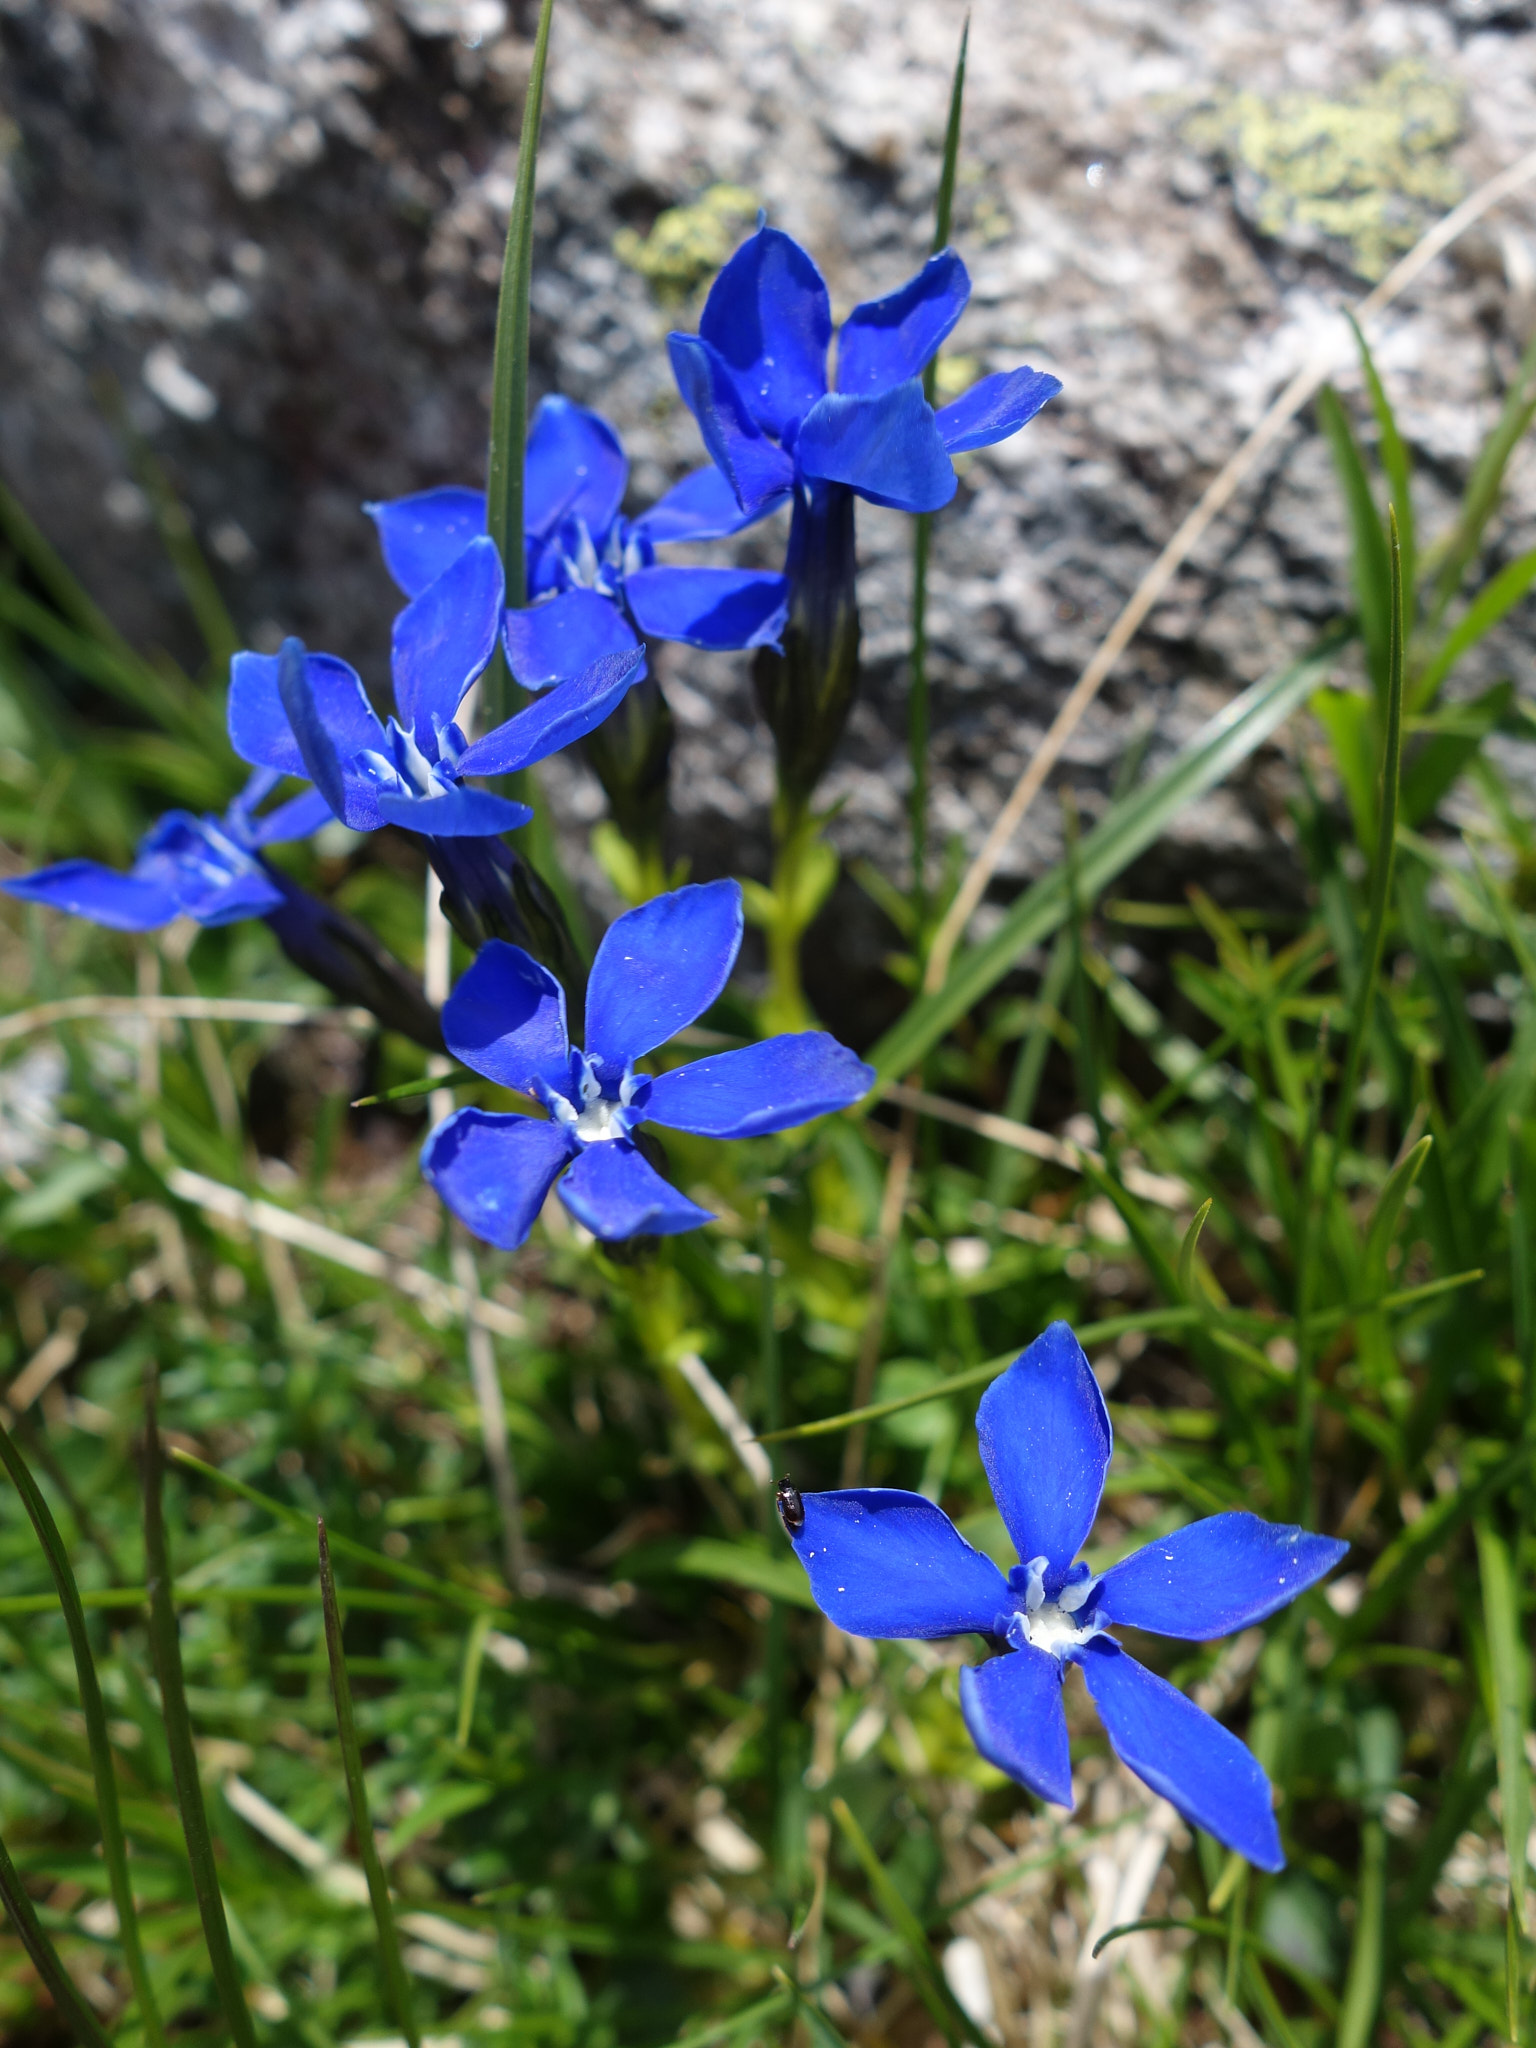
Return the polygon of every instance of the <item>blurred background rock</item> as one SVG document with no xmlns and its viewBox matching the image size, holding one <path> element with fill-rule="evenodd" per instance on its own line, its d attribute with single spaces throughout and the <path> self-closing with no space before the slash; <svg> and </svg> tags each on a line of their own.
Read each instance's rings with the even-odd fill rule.
<svg viewBox="0 0 1536 2048">
<path fill-rule="evenodd" d="M 446 480 L 481 481 L 496 290 L 532 19 L 490 0 L 0 0 L 0 472 L 126 632 L 194 659 L 197 647 L 130 458 L 137 434 L 165 467 L 246 636 L 266 648 L 293 630 L 384 682 L 393 593 L 359 504 Z M 1064 396 L 1016 440 L 966 460 L 960 496 L 938 521 L 934 577 L 935 837 L 973 847 L 1076 672 L 1175 524 L 1334 317 L 1462 193 L 1536 143 L 1536 8 L 1479 0 L 1420 7 L 1325 0 L 1101 0 L 1059 9 L 983 0 L 975 12 L 956 235 L 976 288 L 941 370 L 947 392 L 1023 359 L 1061 374 Z M 610 414 L 632 453 L 631 505 L 642 507 L 702 456 L 668 374 L 664 333 L 695 321 L 703 287 L 761 207 L 817 253 L 838 314 L 907 277 L 925 254 L 960 6 L 944 0 L 559 0 L 541 164 L 534 304 L 536 381 Z M 1074 740 L 1062 772 L 1090 816 L 1137 743 L 1153 761 L 1345 604 L 1346 542 L 1326 453 L 1309 416 L 1180 578 Z M 1421 467 L 1430 532 L 1489 423 L 1534 315 L 1536 198 L 1527 193 L 1465 239 L 1383 322 L 1378 357 Z M 742 658 L 665 649 L 661 668 L 680 728 L 673 782 L 679 845 L 698 874 L 763 866 L 771 765 Z M 844 853 L 903 874 L 908 528 L 899 516 L 862 510 L 867 691 L 825 795 L 844 800 L 835 835 Z M 1261 893 L 1288 891 L 1284 760 L 1274 752 L 1188 815 L 1157 861 Z M 595 892 L 603 886 L 585 842 L 602 800 L 577 760 L 548 775 L 569 858 Z M 1059 830 L 1055 805 L 1038 806 L 999 881 L 1005 891 L 1045 862 Z M 1504 552 L 1536 540 L 1536 465 L 1522 452 L 1513 467 Z M 1530 657 L 1518 623 L 1463 674 L 1467 688 Z M 733 545 L 742 560 L 777 561 L 778 524 Z"/>
</svg>

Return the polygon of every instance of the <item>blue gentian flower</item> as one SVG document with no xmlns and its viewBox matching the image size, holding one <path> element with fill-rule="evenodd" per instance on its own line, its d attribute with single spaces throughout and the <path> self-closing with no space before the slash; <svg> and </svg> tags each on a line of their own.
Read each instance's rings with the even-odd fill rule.
<svg viewBox="0 0 1536 2048">
<path fill-rule="evenodd" d="M 1266 1619 L 1319 1580 L 1346 1554 L 1348 1544 L 1241 1512 L 1221 1513 L 1154 1540 L 1097 1576 L 1076 1556 L 1094 1522 L 1113 1446 L 1105 1402 L 1082 1349 L 1066 1323 L 1056 1322 L 985 1392 L 977 1416 L 980 1452 L 998 1508 L 1021 1561 L 1006 1574 L 964 1539 L 938 1507 L 917 1493 L 877 1488 L 803 1495 L 781 1488 L 781 1515 L 820 1609 L 842 1630 L 872 1638 L 935 1638 L 975 1631 L 1006 1640 L 1007 1653 L 960 1671 L 960 1698 L 967 1727 L 983 1756 L 1041 1798 L 1069 1808 L 1073 1802 L 1068 1733 L 1060 1692 L 1068 1665 L 1079 1667 L 1120 1760 L 1186 1818 L 1262 1870 L 1284 1866 L 1268 1778 L 1236 1736 L 1129 1655 L 1110 1631 L 1119 1625 L 1195 1642 L 1211 1641 Z"/>
<path fill-rule="evenodd" d="M 776 644 L 785 618 L 785 582 L 778 573 L 656 564 L 656 544 L 724 537 L 751 523 L 719 469 L 710 464 L 683 480 L 646 513 L 630 522 L 619 513 L 628 478 L 628 463 L 614 428 L 601 415 L 561 397 L 546 397 L 535 412 L 527 448 L 525 475 L 525 554 L 529 607 L 507 613 L 507 656 L 518 683 L 535 690 L 587 668 L 602 655 L 628 652 L 643 633 L 711 649 L 740 649 Z M 485 493 L 462 487 L 444 487 L 365 507 L 377 523 L 387 566 L 403 593 L 416 599 L 487 526 Z"/>
<path fill-rule="evenodd" d="M 686 1231 L 709 1221 L 709 1213 L 671 1187 L 645 1158 L 633 1135 L 643 1123 L 727 1140 L 783 1131 L 859 1099 L 874 1081 L 873 1070 L 824 1032 L 787 1035 L 712 1056 L 652 1078 L 635 1065 L 709 1008 L 728 980 L 742 937 L 741 889 L 735 881 L 719 881 L 666 893 L 617 919 L 598 948 L 586 994 L 586 1050 L 569 1044 L 563 990 L 527 952 L 502 942 L 486 945 L 455 988 L 443 1012 L 444 1039 L 455 1057 L 490 1080 L 542 1102 L 548 1120 L 461 1108 L 431 1132 L 422 1154 L 424 1173 L 446 1203 L 474 1234 L 507 1250 L 522 1244 L 554 1183 L 567 1209 L 600 1240 Z"/>
<path fill-rule="evenodd" d="M 7 894 L 73 914 L 110 929 L 134 931 L 157 929 L 183 914 L 210 928 L 278 910 L 284 897 L 271 868 L 258 856 L 263 847 L 309 836 L 332 817 L 330 808 L 318 791 L 306 791 L 259 819 L 254 811 L 282 778 L 275 772 L 259 769 L 221 818 L 174 809 L 160 817 L 142 837 L 131 869 L 125 874 L 89 859 L 71 859 L 0 884 Z"/>
<path fill-rule="evenodd" d="M 384 723 L 374 711 L 356 671 L 335 656 L 308 653 L 292 639 L 276 657 L 242 652 L 232 661 L 228 717 L 230 741 L 242 759 L 290 774 L 309 776 L 345 824 L 363 832 L 394 823 L 437 840 L 492 835 L 527 823 L 533 814 L 526 805 L 466 785 L 464 777 L 505 775 L 531 765 L 589 732 L 614 708 L 641 671 L 638 650 L 605 655 L 478 740 L 468 743 L 454 719 L 469 689 L 489 664 L 501 629 L 504 588 L 500 558 L 490 539 L 474 538 L 397 617 L 392 631 L 392 671 L 397 714 Z"/>
<path fill-rule="evenodd" d="M 990 375 L 937 412 L 924 397 L 921 374 L 957 322 L 969 298 L 970 280 L 960 256 L 946 248 L 895 293 L 855 307 L 838 334 L 835 391 L 828 388 L 827 361 L 833 326 L 827 289 L 813 260 L 790 236 L 764 225 L 730 259 L 711 287 L 696 336 L 672 333 L 668 344 L 679 389 L 744 520 L 757 519 L 787 500 L 793 508 L 786 566 L 789 589 L 782 653 L 760 653 L 755 669 L 760 705 L 777 742 L 781 785 L 797 805 L 813 790 L 843 729 L 856 687 L 858 650 L 853 509 L 855 497 L 910 513 L 931 513 L 947 503 L 958 487 L 951 456 L 993 444 L 1018 432 L 1062 387 L 1055 376 L 1026 367 Z"/>
<path fill-rule="evenodd" d="M 417 980 L 364 926 L 314 896 L 262 857 L 264 848 L 309 836 L 332 818 L 332 808 L 317 789 L 307 790 L 258 817 L 257 809 L 283 777 L 277 768 L 258 768 L 221 818 L 175 810 L 158 819 L 141 840 L 132 868 L 126 875 L 89 860 L 73 859 L 0 884 L 7 893 L 82 917 L 111 929 L 141 931 L 157 928 L 184 914 L 207 928 L 257 916 L 267 923 L 290 960 L 344 1003 L 364 1006 L 384 1024 L 435 1050 L 442 1045 L 437 1015 Z"/>
</svg>

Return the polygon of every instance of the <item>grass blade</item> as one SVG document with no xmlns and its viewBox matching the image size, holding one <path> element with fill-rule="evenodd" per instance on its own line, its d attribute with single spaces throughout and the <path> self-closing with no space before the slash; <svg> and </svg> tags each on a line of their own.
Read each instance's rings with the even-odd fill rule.
<svg viewBox="0 0 1536 2048">
<path fill-rule="evenodd" d="M 529 313 L 536 167 L 553 0 L 542 0 L 523 114 L 515 189 L 509 219 L 499 299 L 494 353 L 488 467 L 488 530 L 504 562 L 507 605 L 524 606 L 527 597 L 524 545 L 524 473 L 528 412 Z M 485 728 L 499 726 L 512 713 L 511 678 L 500 649 L 483 682 Z"/>
<path fill-rule="evenodd" d="M 1352 537 L 1352 564 L 1361 633 L 1378 702 L 1386 694 L 1393 604 L 1401 607 L 1400 587 L 1393 581 L 1389 560 L 1389 546 L 1362 456 L 1342 404 L 1332 387 L 1325 386 L 1318 396 L 1318 419 L 1328 440 L 1342 491 Z"/>
<path fill-rule="evenodd" d="M 1388 549 L 1391 576 L 1390 637 L 1386 698 L 1386 719 L 1377 842 L 1359 984 L 1356 994 L 1338 1091 L 1334 1131 L 1335 1155 L 1346 1145 L 1351 1127 L 1364 1050 L 1370 1028 L 1385 942 L 1386 919 L 1391 899 L 1401 775 L 1403 707 L 1403 644 L 1401 624 L 1401 555 L 1394 510 L 1388 507 Z"/>
<path fill-rule="evenodd" d="M 1387 1839 L 1384 1825 L 1378 1815 L 1365 1819 L 1361 1832 L 1361 1854 L 1356 1923 L 1336 2036 L 1336 2048 L 1368 2048 L 1373 2038 L 1383 1979 Z"/>
<path fill-rule="evenodd" d="M 1402 554 L 1404 602 L 1411 612 L 1416 580 L 1417 552 L 1411 490 L 1411 456 L 1398 427 L 1395 415 L 1365 336 L 1351 312 L 1347 314 L 1356 342 L 1379 431 L 1378 458 L 1387 483 L 1389 497 L 1397 511 Z M 1405 638 L 1413 622 L 1405 612 L 1404 623 Z"/>
<path fill-rule="evenodd" d="M 1512 454 L 1536 415 L 1536 338 L 1529 344 L 1507 392 L 1500 417 L 1478 455 L 1464 493 L 1461 514 L 1442 551 L 1434 583 L 1433 619 L 1437 624 L 1459 588 L 1481 544 L 1483 533 L 1499 502 L 1505 473 Z"/>
<path fill-rule="evenodd" d="M 912 612 L 909 699 L 910 814 L 912 849 L 912 894 L 920 943 L 926 914 L 927 823 L 929 795 L 930 696 L 926 662 L 927 579 L 932 527 L 931 514 L 919 514 L 914 522 Z M 952 83 L 943 158 L 935 211 L 934 254 L 943 250 L 949 241 L 961 130 L 969 29 L 969 15 L 963 26 Z M 924 368 L 923 393 L 932 406 L 937 392 L 937 356 Z"/>
<path fill-rule="evenodd" d="M 1431 703 L 1440 686 L 1462 656 L 1480 641 L 1525 595 L 1536 578 L 1536 550 L 1531 550 L 1509 563 L 1481 589 L 1415 682 L 1412 700 L 1417 710 Z"/>
<path fill-rule="evenodd" d="M 0 1898 L 12 1926 L 49 1993 L 61 2018 L 82 2048 L 108 2048 L 108 2038 L 89 2008 L 85 2005 L 45 1931 L 41 1927 L 21 1879 L 5 1847 L 0 1840 Z"/>
<path fill-rule="evenodd" d="M 342 1642 L 342 1626 L 324 1521 L 318 1524 L 319 1570 L 326 1639 L 344 1770 L 359 1856 L 363 1864 L 379 1940 L 380 1959 L 391 2008 L 410 2048 L 420 2048 L 410 1989 L 403 1962 L 388 1889 L 373 1832 Z"/>
<path fill-rule="evenodd" d="M 1530 1774 L 1523 1743 L 1529 1719 L 1529 1667 L 1522 1626 L 1518 1585 L 1507 1545 L 1485 1518 L 1474 1523 L 1487 1647 L 1488 1716 L 1494 1735 L 1503 1829 L 1510 1870 L 1511 1910 L 1518 1929 L 1525 1930 L 1527 1907 L 1526 1840 L 1529 1829 Z"/>
<path fill-rule="evenodd" d="M 830 1804 L 834 1818 L 865 1874 L 878 1909 L 902 1943 L 917 1989 L 934 2020 L 950 2043 L 966 2037 L 982 2048 L 989 2045 L 956 2001 L 937 1966 L 923 1928 L 881 1862 L 845 1800 L 835 1797 Z"/>
<path fill-rule="evenodd" d="M 1188 1301 L 1193 1301 L 1196 1282 L 1195 1262 L 1199 1238 L 1213 1207 L 1214 1197 L 1208 1197 L 1195 1213 L 1182 1241 L 1176 1264 L 1176 1276 L 1180 1294 Z"/>
<path fill-rule="evenodd" d="M 160 1691 L 165 1735 L 178 1807 L 218 2003 L 237 2048 L 256 2048 L 253 2024 L 233 1956 L 201 1786 L 187 1703 L 163 1512 L 163 1456 L 159 1437 L 153 1366 L 146 1379 L 143 1466 L 145 1550 L 150 1613 L 149 1630 L 151 1654 Z"/>
<path fill-rule="evenodd" d="M 1110 809 L 1079 849 L 1080 885 L 1092 897 L 1157 839 L 1172 819 L 1244 761 L 1309 697 L 1333 662 L 1345 635 L 1331 635 L 1303 659 L 1252 687 L 1213 719 L 1165 772 Z M 867 1055 L 883 1081 L 899 1078 L 914 1069 L 953 1025 L 974 1009 L 1028 949 L 1057 932 L 1070 914 L 1070 899 L 1063 870 L 1059 867 L 1036 882 L 1013 904 L 991 938 L 955 958 L 941 987 L 916 1002 Z"/>
<path fill-rule="evenodd" d="M 141 2025 L 150 2048 L 162 2048 L 165 2039 L 163 2023 L 153 1991 L 142 1945 L 129 1872 L 116 1778 L 103 1700 L 78 1589 L 56 1522 L 9 1432 L 0 1426 L 0 1458 L 27 1511 L 51 1570 L 73 1653 L 96 1790 L 103 1851 L 125 1964 L 139 2005 Z"/>
</svg>

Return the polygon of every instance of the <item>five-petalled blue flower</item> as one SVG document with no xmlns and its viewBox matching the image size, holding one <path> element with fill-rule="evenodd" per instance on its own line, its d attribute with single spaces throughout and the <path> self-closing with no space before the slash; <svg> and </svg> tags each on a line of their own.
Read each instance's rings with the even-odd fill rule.
<svg viewBox="0 0 1536 2048">
<path fill-rule="evenodd" d="M 553 395 L 540 402 L 529 434 L 525 470 L 525 557 L 530 606 L 507 613 L 506 641 L 512 673 L 523 686 L 537 690 L 587 668 L 601 656 L 633 650 L 641 633 L 718 650 L 776 644 L 785 616 L 785 579 L 773 572 L 656 563 L 657 544 L 722 538 L 752 522 L 713 463 L 691 474 L 633 522 L 620 515 L 629 467 L 616 431 L 601 414 Z M 377 523 L 387 566 L 401 591 L 414 600 L 455 562 L 466 546 L 488 529 L 485 493 L 447 485 L 366 508 Z"/>
<path fill-rule="evenodd" d="M 1022 1562 L 1007 1573 L 971 1546 L 938 1507 L 919 1494 L 879 1488 L 780 1496 L 787 1529 L 820 1608 L 840 1629 L 873 1638 L 935 1638 L 975 1631 L 1006 1640 L 1008 1652 L 960 1672 L 961 1705 L 971 1736 L 987 1759 L 1042 1798 L 1069 1808 L 1073 1801 L 1068 1733 L 1061 1695 L 1067 1665 L 1080 1668 L 1118 1757 L 1189 1820 L 1266 1871 L 1284 1866 L 1270 1785 L 1260 1764 L 1235 1736 L 1125 1651 L 1109 1630 L 1119 1625 L 1200 1643 L 1233 1633 L 1273 1614 L 1323 1577 L 1347 1552 L 1347 1543 L 1240 1512 L 1218 1514 L 1152 1541 L 1097 1576 L 1076 1556 L 1094 1523 L 1112 1448 L 1111 1424 L 1098 1384 L 1072 1330 L 1058 1321 L 987 1389 L 976 1417 L 981 1455 L 1003 1521 Z"/>
<path fill-rule="evenodd" d="M 603 656 L 483 737 L 469 743 L 455 721 L 462 702 L 491 659 L 502 624 L 503 574 L 495 546 L 484 536 L 474 539 L 393 621 L 392 664 L 396 712 L 385 725 L 374 711 L 356 671 L 334 656 L 309 653 L 293 639 L 275 656 L 240 652 L 232 661 L 228 716 L 230 741 L 241 758 L 288 774 L 309 776 L 346 825 L 365 832 L 393 823 L 436 839 L 481 837 L 525 825 L 533 814 L 526 805 L 465 785 L 465 776 L 509 774 L 536 763 L 593 730 L 619 702 L 642 670 L 638 649 Z"/>
<path fill-rule="evenodd" d="M 936 413 L 924 397 L 920 376 L 960 317 L 971 293 L 969 276 L 958 253 L 945 248 L 894 294 L 856 306 L 838 333 L 835 391 L 828 388 L 827 358 L 833 327 L 827 289 L 811 256 L 784 232 L 763 225 L 729 260 L 711 287 L 696 336 L 673 332 L 668 344 L 679 390 L 744 515 L 757 518 L 790 495 L 809 497 L 818 486 L 841 486 L 872 502 L 919 514 L 944 506 L 957 489 L 952 455 L 990 445 L 1016 433 L 1062 388 L 1056 376 L 1027 367 L 989 375 Z"/>
<path fill-rule="evenodd" d="M 586 1049 L 570 1046 L 561 985 L 522 949 L 496 940 L 482 948 L 442 1011 L 445 1043 L 454 1055 L 483 1076 L 543 1103 L 548 1120 L 464 1108 L 432 1131 L 422 1153 L 425 1176 L 475 1235 L 509 1250 L 524 1242 L 552 1185 L 578 1221 L 604 1241 L 685 1231 L 709 1221 L 709 1213 L 674 1189 L 646 1160 L 632 1135 L 644 1123 L 727 1140 L 783 1131 L 856 1101 L 875 1079 L 872 1070 L 825 1032 L 790 1034 L 718 1054 L 653 1077 L 635 1065 L 706 1011 L 725 987 L 742 939 L 741 889 L 735 881 L 719 881 L 664 893 L 614 921 L 598 949 L 586 993 Z"/>
<path fill-rule="evenodd" d="M 286 897 L 282 885 L 259 856 L 263 847 L 309 836 L 330 820 L 332 811 L 318 791 L 305 791 L 260 818 L 255 810 L 281 779 L 274 771 L 258 770 L 221 818 L 175 810 L 161 816 L 142 837 L 132 867 L 126 874 L 87 859 L 70 859 L 0 884 L 13 897 L 46 905 L 112 929 L 130 931 L 154 930 L 185 914 L 207 928 L 278 911 Z"/>
</svg>

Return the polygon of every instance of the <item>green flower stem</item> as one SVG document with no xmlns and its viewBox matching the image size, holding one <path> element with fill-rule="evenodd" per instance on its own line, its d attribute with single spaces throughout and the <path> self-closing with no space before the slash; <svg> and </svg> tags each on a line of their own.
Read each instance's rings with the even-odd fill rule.
<svg viewBox="0 0 1536 2048">
<path fill-rule="evenodd" d="M 744 890 L 748 912 L 765 931 L 771 991 L 762 1011 L 763 1029 L 771 1033 L 808 1029 L 813 1017 L 804 995 L 801 971 L 801 947 L 805 934 L 833 888 L 838 872 L 838 858 L 821 834 L 826 819 L 781 798 L 775 812 L 775 853 L 769 886 L 747 883 Z"/>
<path fill-rule="evenodd" d="M 49 1993 L 57 2011 L 81 2048 L 108 2048 L 108 2037 L 83 2001 L 45 1931 L 41 1927 L 24 1884 L 3 1844 L 0 1840 L 0 1898 L 12 1926 Z"/>
<path fill-rule="evenodd" d="M 125 1964 L 139 2005 L 141 2025 L 149 2048 L 162 2048 L 166 2037 L 143 1950 L 130 1877 L 116 1778 L 103 1700 L 78 1589 L 59 1530 L 43 1497 L 9 1433 L 0 1426 L 0 1457 L 24 1504 L 52 1573 L 74 1658 L 98 1802 L 103 1851 Z"/>
<path fill-rule="evenodd" d="M 908 740 L 911 781 L 909 800 L 911 837 L 912 899 L 921 953 L 928 909 L 926 884 L 931 713 L 927 658 L 927 588 L 933 516 L 921 513 L 914 520 Z M 970 16 L 965 17 L 952 83 L 942 166 L 935 211 L 934 253 L 940 253 L 949 242 L 961 128 Z M 924 368 L 923 391 L 931 406 L 937 394 L 937 357 Z"/>
<path fill-rule="evenodd" d="M 163 1511 L 163 1457 L 159 1438 L 154 1368 L 146 1376 L 143 1465 L 145 1553 L 150 1611 L 149 1635 L 152 1660 L 160 1690 L 165 1733 L 176 1797 L 218 2005 L 237 2048 L 256 2048 L 254 2029 L 233 1955 L 201 1785 L 186 1696 Z"/>
<path fill-rule="evenodd" d="M 420 2048 L 411 1993 L 403 1962 L 386 1879 L 375 1842 L 342 1642 L 342 1626 L 324 1521 L 318 1523 L 318 1558 L 326 1640 L 341 1749 L 357 1848 L 364 1870 L 379 1941 L 380 1961 L 389 2001 L 409 2048 Z"/>
<path fill-rule="evenodd" d="M 510 211 L 499 297 L 494 355 L 487 479 L 488 530 L 504 562 L 507 605 L 518 608 L 527 602 L 524 544 L 524 471 L 528 415 L 529 316 L 536 167 L 553 0 L 542 0 L 522 121 L 514 197 Z M 515 711 L 514 684 L 500 644 L 481 686 L 486 729 L 497 727 Z"/>
</svg>

